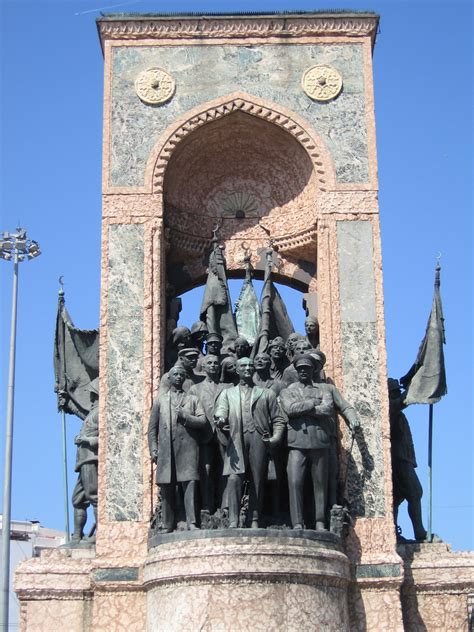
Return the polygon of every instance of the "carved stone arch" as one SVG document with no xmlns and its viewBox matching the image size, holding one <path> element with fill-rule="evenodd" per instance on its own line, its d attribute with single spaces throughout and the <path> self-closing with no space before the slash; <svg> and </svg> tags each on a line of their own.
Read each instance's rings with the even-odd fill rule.
<svg viewBox="0 0 474 632">
<path fill-rule="evenodd" d="M 149 159 L 147 181 L 162 210 L 167 228 L 168 243 L 166 265 L 168 279 L 175 289 L 193 286 L 205 271 L 207 250 L 212 229 L 216 221 L 220 221 L 220 204 L 236 198 L 244 192 L 253 192 L 249 197 L 259 210 L 253 214 L 225 216 L 221 234 L 226 246 L 226 257 L 230 275 L 243 275 L 242 245 L 244 241 L 250 246 L 254 266 L 263 270 L 265 249 L 271 236 L 279 252 L 281 277 L 294 285 L 315 287 L 316 275 L 318 204 L 320 194 L 335 187 L 335 169 L 330 155 L 322 140 L 298 117 L 284 108 L 243 93 L 235 93 L 200 106 L 188 112 L 162 135 Z M 236 152 L 235 143 L 243 142 L 249 162 L 254 161 L 254 170 L 247 164 L 247 181 L 242 174 L 239 192 L 226 197 L 233 177 L 232 168 L 238 171 L 237 162 L 224 167 L 225 139 L 229 140 L 228 153 Z M 214 176 L 221 170 L 222 182 L 207 195 L 201 193 L 209 183 L 196 166 L 205 161 Z M 265 184 L 268 189 L 268 205 L 263 204 L 261 190 Z M 252 152 L 258 152 L 267 142 L 266 149 L 257 161 Z"/>
<path fill-rule="evenodd" d="M 149 190 L 156 194 L 162 194 L 164 178 L 168 163 L 177 145 L 191 133 L 206 124 L 239 111 L 260 118 L 280 127 L 293 136 L 305 149 L 313 164 L 317 177 L 318 187 L 321 192 L 335 188 L 336 184 L 336 176 L 334 164 L 331 155 L 324 142 L 307 121 L 303 121 L 298 115 L 281 105 L 273 103 L 243 92 L 236 92 L 200 105 L 190 110 L 166 129 L 150 153 L 145 173 L 145 181 Z"/>
</svg>

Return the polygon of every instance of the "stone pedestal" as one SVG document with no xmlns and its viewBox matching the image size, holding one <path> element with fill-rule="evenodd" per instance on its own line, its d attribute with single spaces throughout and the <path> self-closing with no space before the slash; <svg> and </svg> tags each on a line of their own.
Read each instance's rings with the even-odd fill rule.
<svg viewBox="0 0 474 632">
<path fill-rule="evenodd" d="M 312 630 L 341 631 L 350 629 L 347 594 L 350 577 L 350 563 L 342 549 L 339 539 L 331 534 L 319 534 L 308 531 L 284 532 L 260 529 L 234 529 L 193 533 L 187 532 L 154 537 L 144 569 L 144 586 L 147 592 L 147 630 L 172 632 L 187 629 L 197 630 L 268 631 Z"/>
<path fill-rule="evenodd" d="M 416 542 L 399 545 L 398 550 L 404 562 L 405 570 L 405 577 L 401 592 L 402 607 L 405 630 L 411 631 L 426 630 L 439 630 L 445 632 L 465 630 L 472 630 L 474 625 L 474 554 L 470 552 L 452 552 L 449 544 L 443 543 L 421 544 Z"/>
<path fill-rule="evenodd" d="M 78 549 L 55 549 L 42 551 L 40 557 L 24 561 L 17 568 L 15 575 L 15 590 L 20 601 L 20 629 L 35 632 L 59 630 L 89 630 L 92 623 L 92 596 L 91 575 L 95 557 L 95 549 L 82 550 Z"/>
</svg>

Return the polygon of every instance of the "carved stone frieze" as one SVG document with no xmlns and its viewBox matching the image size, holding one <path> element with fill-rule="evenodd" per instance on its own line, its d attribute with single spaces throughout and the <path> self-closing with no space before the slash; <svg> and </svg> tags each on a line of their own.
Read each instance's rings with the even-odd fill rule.
<svg viewBox="0 0 474 632">
<path fill-rule="evenodd" d="M 290 235 L 283 236 L 275 239 L 273 243 L 275 248 L 279 253 L 283 254 L 287 253 L 294 257 L 298 257 L 315 259 L 316 255 L 317 235 L 317 228 L 315 227 Z M 186 254 L 189 256 L 201 256 L 205 253 L 209 246 L 209 238 L 194 235 L 169 227 L 166 230 L 167 239 L 166 242 L 168 251 L 176 255 Z M 232 265 L 229 267 L 236 267 Z"/>
<path fill-rule="evenodd" d="M 199 256 L 203 254 L 209 246 L 209 239 L 193 236 L 180 231 L 167 228 L 169 236 L 169 250 L 173 253 L 185 253 L 189 255 Z"/>
<path fill-rule="evenodd" d="M 277 250 L 282 253 L 289 253 L 294 256 L 297 256 L 300 251 L 305 254 L 312 253 L 316 257 L 317 231 L 316 225 L 308 229 L 295 234 L 275 239 L 274 245 Z"/>
<path fill-rule="evenodd" d="M 171 18 L 150 16 L 122 18 L 106 17 L 97 21 L 102 44 L 106 40 L 170 39 L 179 38 L 224 38 L 257 37 L 265 38 L 283 35 L 297 37 L 324 35 L 332 35 L 356 37 L 370 37 L 374 43 L 378 24 L 378 16 L 371 14 L 354 14 L 336 15 L 320 13 L 311 18 L 306 17 L 276 15 L 271 17 L 248 16 L 220 17 L 175 17 Z"/>
</svg>

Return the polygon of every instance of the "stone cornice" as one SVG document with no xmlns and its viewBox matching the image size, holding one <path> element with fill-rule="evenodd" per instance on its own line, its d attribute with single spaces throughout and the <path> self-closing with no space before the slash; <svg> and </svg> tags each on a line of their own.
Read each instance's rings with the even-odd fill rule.
<svg viewBox="0 0 474 632">
<path fill-rule="evenodd" d="M 374 45 L 380 17 L 372 13 L 344 13 L 323 13 L 264 15 L 231 15 L 173 16 L 125 15 L 101 17 L 96 21 L 102 46 L 106 40 L 177 39 L 205 39 L 255 37 L 267 38 L 276 36 L 289 37 L 328 36 L 369 37 Z"/>
</svg>

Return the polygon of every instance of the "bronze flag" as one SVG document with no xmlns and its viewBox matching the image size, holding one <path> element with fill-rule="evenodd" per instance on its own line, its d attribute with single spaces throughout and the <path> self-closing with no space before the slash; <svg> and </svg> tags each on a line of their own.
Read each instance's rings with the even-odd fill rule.
<svg viewBox="0 0 474 632">
<path fill-rule="evenodd" d="M 417 357 L 415 362 L 407 374 L 400 379 L 401 384 L 407 389 L 405 397 L 405 404 L 433 404 L 439 401 L 447 392 L 443 346 L 445 342 L 444 320 L 440 292 L 440 268 L 439 263 L 436 267 L 433 303 L 427 326 L 426 332 L 419 349 Z"/>
<path fill-rule="evenodd" d="M 90 384 L 99 374 L 99 333 L 98 329 L 90 330 L 84 330 L 75 328 L 65 306 L 64 295 L 61 291 L 58 302 L 54 350 L 55 389 L 58 396 L 58 409 L 70 414 L 74 414 L 82 418 L 86 416 L 90 409 L 90 394 L 88 388 Z"/>
</svg>

